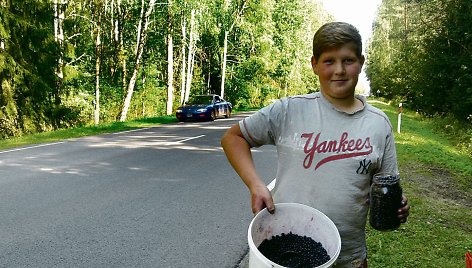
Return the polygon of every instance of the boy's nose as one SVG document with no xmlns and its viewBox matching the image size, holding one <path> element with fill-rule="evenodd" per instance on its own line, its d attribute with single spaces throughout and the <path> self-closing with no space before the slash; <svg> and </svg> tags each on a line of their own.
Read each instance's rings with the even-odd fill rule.
<svg viewBox="0 0 472 268">
<path fill-rule="evenodd" d="M 344 64 L 340 63 L 336 63 L 335 68 L 335 73 L 338 74 L 344 74 L 346 71 Z"/>
</svg>

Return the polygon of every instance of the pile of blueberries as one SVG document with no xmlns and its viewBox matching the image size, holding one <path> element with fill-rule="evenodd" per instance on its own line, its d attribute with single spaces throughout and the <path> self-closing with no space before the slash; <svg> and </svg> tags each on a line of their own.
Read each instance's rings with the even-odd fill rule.
<svg viewBox="0 0 472 268">
<path fill-rule="evenodd" d="M 397 210 L 401 207 L 402 193 L 402 189 L 399 183 L 385 183 L 373 184 L 370 195 L 370 215 L 369 220 L 370 224 L 374 229 L 382 231 L 393 230 L 398 228 L 401 223 L 399 217 L 398 219 Z M 389 177 L 382 179 L 388 182 Z"/>
<path fill-rule="evenodd" d="M 291 233 L 286 234 L 284 233 L 274 236 L 270 239 L 266 239 L 259 245 L 258 249 L 266 258 L 279 265 L 287 267 L 294 267 L 299 268 L 310 267 L 310 268 L 322 265 L 330 260 L 330 258 L 326 251 L 320 243 L 307 236 L 302 236 Z"/>
</svg>

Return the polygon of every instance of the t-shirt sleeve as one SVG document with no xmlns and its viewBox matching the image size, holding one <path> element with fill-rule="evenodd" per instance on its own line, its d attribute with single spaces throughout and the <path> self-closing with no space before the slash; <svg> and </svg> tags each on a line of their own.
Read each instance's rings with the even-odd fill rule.
<svg viewBox="0 0 472 268">
<path fill-rule="evenodd" d="M 252 147 L 259 147 L 266 144 L 270 144 L 275 145 L 277 138 L 279 134 L 279 128 L 282 116 L 282 102 L 283 101 L 279 100 L 261 109 L 252 115 L 240 121 L 239 124 L 242 133 L 245 138 Z"/>
<path fill-rule="evenodd" d="M 391 125 L 386 127 L 388 132 L 387 133 L 384 153 L 382 159 L 380 168 L 377 172 L 387 172 L 398 173 L 398 169 L 396 153 L 396 149 L 394 136 L 393 132 Z"/>
</svg>

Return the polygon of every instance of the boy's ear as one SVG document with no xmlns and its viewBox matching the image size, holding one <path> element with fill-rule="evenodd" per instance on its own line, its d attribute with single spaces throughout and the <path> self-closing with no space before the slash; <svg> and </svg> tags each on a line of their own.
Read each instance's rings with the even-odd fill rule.
<svg viewBox="0 0 472 268">
<path fill-rule="evenodd" d="M 314 73 L 318 75 L 317 67 L 317 63 L 315 57 L 316 56 L 312 56 L 311 61 L 312 68 L 314 72 Z"/>
</svg>

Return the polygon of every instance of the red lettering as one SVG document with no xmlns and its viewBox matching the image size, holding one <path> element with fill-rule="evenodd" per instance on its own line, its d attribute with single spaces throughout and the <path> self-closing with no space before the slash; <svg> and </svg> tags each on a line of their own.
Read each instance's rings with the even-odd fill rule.
<svg viewBox="0 0 472 268">
<path fill-rule="evenodd" d="M 327 150 L 330 152 L 332 152 L 336 150 L 337 142 L 338 141 L 329 141 Z"/>
<path fill-rule="evenodd" d="M 372 146 L 370 144 L 370 139 L 371 138 L 367 137 L 364 143 L 363 147 L 367 149 L 372 149 Z"/>
<path fill-rule="evenodd" d="M 317 149 L 316 151 L 319 153 L 326 153 L 327 151 L 327 143 L 328 142 L 324 141 L 322 142 L 318 145 L 317 146 L 316 145 Z"/>
<path fill-rule="evenodd" d="M 363 143 L 362 139 L 358 139 L 356 142 L 355 149 L 357 150 L 361 150 L 363 146 L 362 143 Z M 366 141 L 368 139 L 367 137 Z"/>
<path fill-rule="evenodd" d="M 355 142 L 355 140 L 350 140 L 348 144 L 348 151 L 353 151 L 355 150 L 354 146 Z"/>
<path fill-rule="evenodd" d="M 315 170 L 319 168 L 322 165 L 326 163 L 331 161 L 343 159 L 350 158 L 363 155 L 367 155 L 371 153 L 372 152 L 372 148 L 368 151 L 364 152 L 352 153 L 337 155 L 330 156 L 323 159 L 315 166 Z"/>
<path fill-rule="evenodd" d="M 312 143 L 312 140 L 314 133 L 305 133 L 301 135 L 301 138 L 307 139 L 304 148 L 305 157 L 303 163 L 304 168 L 307 169 L 311 167 L 315 156 L 315 154 L 336 153 L 320 160 L 315 167 L 315 170 L 324 164 L 331 161 L 355 157 L 372 153 L 373 149 L 370 143 L 370 137 L 355 139 L 348 139 L 348 132 L 343 132 L 339 140 L 323 141 L 319 142 L 321 133 L 318 133 Z"/>
<path fill-rule="evenodd" d="M 346 144 L 349 142 L 347 141 L 346 140 L 348 136 L 348 133 L 344 132 L 341 137 L 339 145 L 337 152 L 339 153 L 340 151 L 345 152 L 346 150 Z"/>
<path fill-rule="evenodd" d="M 313 133 L 305 133 L 301 135 L 301 138 L 307 138 L 307 140 L 304 147 L 304 151 L 306 155 L 306 156 L 303 163 L 304 168 L 308 169 L 309 167 L 310 169 L 314 156 L 316 141 L 314 143 L 312 147 L 310 148 L 309 149 L 309 145 L 313 135 Z M 318 134 L 316 138 L 316 140 L 318 139 L 320 134 Z"/>
</svg>

